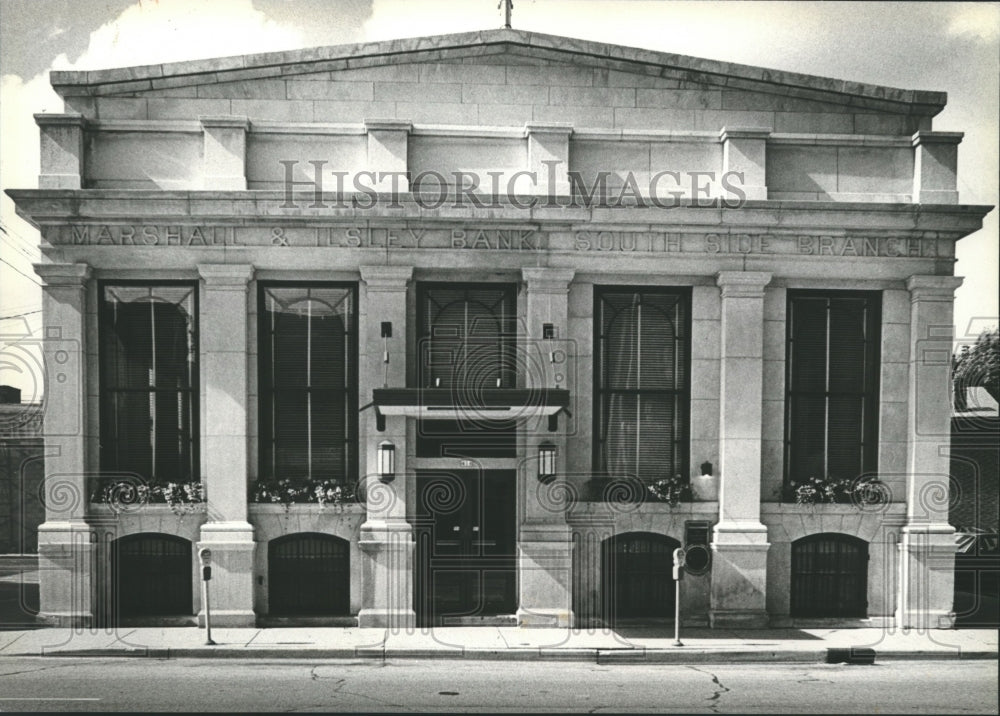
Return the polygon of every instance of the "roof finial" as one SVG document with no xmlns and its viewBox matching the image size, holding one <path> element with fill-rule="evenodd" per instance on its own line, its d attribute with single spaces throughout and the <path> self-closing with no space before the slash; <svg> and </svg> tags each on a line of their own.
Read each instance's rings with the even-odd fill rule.
<svg viewBox="0 0 1000 716">
<path fill-rule="evenodd" d="M 504 8 L 504 29 L 511 29 L 511 19 L 513 3 L 513 0 L 500 0 L 500 4 L 498 6 L 498 10 L 502 4 Z"/>
</svg>

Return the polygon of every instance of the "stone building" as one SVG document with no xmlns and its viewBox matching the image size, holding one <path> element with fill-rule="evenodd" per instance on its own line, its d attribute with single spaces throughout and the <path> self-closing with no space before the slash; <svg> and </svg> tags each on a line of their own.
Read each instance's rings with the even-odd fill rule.
<svg viewBox="0 0 1000 716">
<path fill-rule="evenodd" d="M 7 192 L 42 236 L 46 358 L 46 520 L 39 530 L 42 614 L 63 622 L 193 621 L 200 608 L 196 549 L 212 548 L 214 617 L 224 625 L 311 623 L 409 626 L 442 624 L 594 625 L 671 617 L 671 552 L 688 550 L 680 607 L 688 622 L 730 627 L 822 623 L 940 626 L 951 623 L 955 545 L 948 515 L 949 366 L 956 241 L 978 229 L 989 207 L 959 205 L 955 164 L 961 133 L 933 131 L 932 118 L 946 105 L 944 93 L 903 90 L 512 30 L 501 30 L 99 71 L 51 73 L 66 113 L 36 115 L 42 138 L 39 189 Z"/>
<path fill-rule="evenodd" d="M 21 403 L 21 391 L 8 386 L 0 385 L 0 562 L 4 555 L 27 555 L 36 552 L 38 525 L 44 521 L 42 503 L 39 496 L 43 475 L 42 405 L 38 403 Z"/>
<path fill-rule="evenodd" d="M 21 390 L 0 384 L 0 628 L 12 628 L 33 624 L 38 610 L 37 549 L 38 526 L 45 520 L 44 509 L 39 494 L 42 488 L 44 472 L 44 448 L 42 436 L 42 404 L 38 402 L 22 402 Z M 8 348 L 3 356 L 8 368 L 15 367 L 30 371 L 31 363 L 25 359 L 29 349 L 25 344 L 30 331 L 18 332 L 22 340 Z"/>
</svg>

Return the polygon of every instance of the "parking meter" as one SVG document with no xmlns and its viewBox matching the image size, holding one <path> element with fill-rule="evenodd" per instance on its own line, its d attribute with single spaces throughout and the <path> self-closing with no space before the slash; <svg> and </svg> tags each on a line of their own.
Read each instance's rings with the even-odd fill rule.
<svg viewBox="0 0 1000 716">
<path fill-rule="evenodd" d="M 202 577 L 203 581 L 210 581 L 212 572 L 211 567 L 211 550 L 207 548 L 202 548 L 199 552 L 199 556 L 202 566 Z"/>
<path fill-rule="evenodd" d="M 205 616 L 206 640 L 206 645 L 214 645 L 211 634 L 211 617 L 209 585 L 212 575 L 211 562 L 212 556 L 210 548 L 201 548 L 198 552 L 199 559 L 202 567 L 202 600 Z"/>
<path fill-rule="evenodd" d="M 680 624 L 681 582 L 685 569 L 685 550 L 682 548 L 678 548 L 673 551 L 673 564 L 672 575 L 675 582 L 675 602 L 674 606 L 675 610 L 674 618 L 675 622 L 675 639 L 673 645 L 679 647 L 684 646 L 680 638 Z"/>
<path fill-rule="evenodd" d="M 676 581 L 682 580 L 684 572 L 685 562 L 685 550 L 681 548 L 678 548 L 673 551 L 673 567 L 672 578 Z"/>
</svg>

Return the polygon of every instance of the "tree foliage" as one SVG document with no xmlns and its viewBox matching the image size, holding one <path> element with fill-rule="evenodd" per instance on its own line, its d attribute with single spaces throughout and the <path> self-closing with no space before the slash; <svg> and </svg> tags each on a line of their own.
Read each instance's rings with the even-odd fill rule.
<svg viewBox="0 0 1000 716">
<path fill-rule="evenodd" d="M 1000 330 L 995 328 L 983 331 L 972 346 L 963 346 L 960 352 L 955 356 L 953 368 L 953 378 L 957 397 L 964 399 L 965 389 L 973 387 L 983 387 L 995 399 L 1000 400 L 1000 352 Z"/>
</svg>

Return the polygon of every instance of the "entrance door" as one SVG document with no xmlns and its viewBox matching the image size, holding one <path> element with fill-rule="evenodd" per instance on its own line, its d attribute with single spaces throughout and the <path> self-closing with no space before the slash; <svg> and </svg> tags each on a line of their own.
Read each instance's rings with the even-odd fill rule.
<svg viewBox="0 0 1000 716">
<path fill-rule="evenodd" d="M 416 517 L 417 561 L 414 602 L 418 618 L 423 625 L 437 625 L 456 622 L 463 617 L 480 617 L 514 613 L 516 609 L 516 518 L 515 497 L 516 475 L 514 471 L 437 471 L 418 473 Z"/>
</svg>

